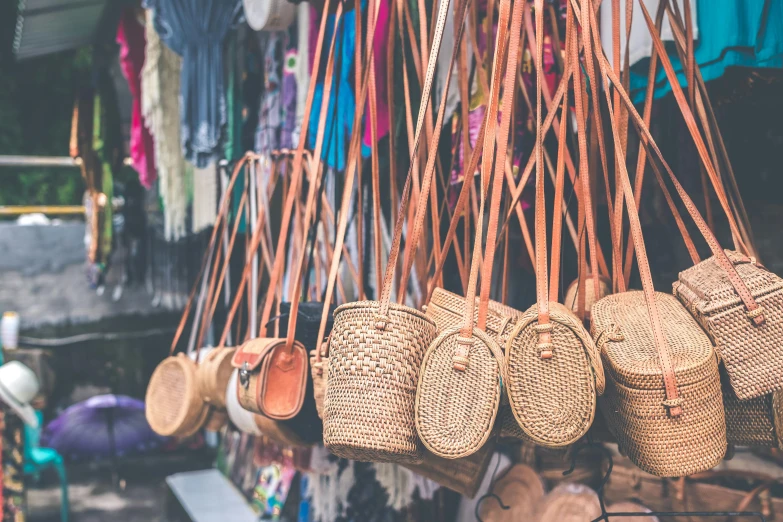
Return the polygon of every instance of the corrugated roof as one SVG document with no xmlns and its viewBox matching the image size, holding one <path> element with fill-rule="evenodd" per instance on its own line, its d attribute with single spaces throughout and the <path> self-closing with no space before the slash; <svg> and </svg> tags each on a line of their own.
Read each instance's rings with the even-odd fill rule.
<svg viewBox="0 0 783 522">
<path fill-rule="evenodd" d="M 14 42 L 14 53 L 17 59 L 21 60 L 79 47 L 91 43 L 107 4 L 107 0 L 20 0 Z"/>
</svg>

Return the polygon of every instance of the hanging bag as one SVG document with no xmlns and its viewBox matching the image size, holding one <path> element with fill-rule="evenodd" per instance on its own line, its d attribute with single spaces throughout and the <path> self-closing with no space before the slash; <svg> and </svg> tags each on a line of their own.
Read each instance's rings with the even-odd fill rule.
<svg viewBox="0 0 783 522">
<path fill-rule="evenodd" d="M 603 372 L 594 343 L 582 324 L 571 310 L 553 300 L 549 295 L 546 253 L 546 219 L 543 168 L 543 144 L 541 104 L 543 25 L 543 1 L 537 1 L 536 6 L 537 129 L 536 156 L 536 283 L 538 303 L 529 308 L 517 322 L 506 344 L 508 371 L 507 389 L 511 410 L 525 436 L 536 444 L 554 447 L 572 444 L 586 434 L 594 419 L 597 397 L 603 381 Z M 586 208 L 592 208 L 589 198 L 590 191 L 586 169 L 583 161 L 579 168 Z M 569 30 L 566 39 L 568 45 L 574 46 L 575 31 Z M 559 256 L 559 244 L 554 244 L 553 258 Z M 578 70 L 573 70 L 574 82 L 578 81 Z M 563 139 L 559 147 L 567 146 Z M 581 107 L 581 99 L 577 96 L 577 102 Z M 571 66 L 578 69 L 578 62 Z"/>
<path fill-rule="evenodd" d="M 654 291 L 632 188 L 628 177 L 612 104 L 609 99 L 607 76 L 637 122 L 641 121 L 616 76 L 601 53 L 591 1 L 582 3 L 581 20 L 585 44 L 585 54 L 588 72 L 594 70 L 592 48 L 594 43 L 605 95 L 607 99 L 621 186 L 627 204 L 631 234 L 635 247 L 643 291 L 622 292 L 597 301 L 592 308 L 592 331 L 602 356 L 607 377 L 606 392 L 602 401 L 602 409 L 610 429 L 615 434 L 622 449 L 638 467 L 657 476 L 671 477 L 688 475 L 713 468 L 726 452 L 726 433 L 716 354 L 707 336 L 673 296 Z M 648 143 L 653 143 L 642 122 L 641 126 Z"/>
<path fill-rule="evenodd" d="M 422 365 L 416 397 L 416 426 L 422 441 L 429 451 L 442 458 L 455 459 L 469 456 L 480 450 L 492 435 L 500 403 L 502 382 L 505 382 L 505 363 L 502 351 L 496 340 L 485 331 L 490 300 L 480 302 L 475 316 L 477 284 L 481 259 L 483 228 L 486 193 L 489 187 L 493 189 L 486 254 L 483 261 L 482 285 L 491 279 L 494 244 L 497 235 L 498 219 L 512 104 L 521 26 L 523 2 L 516 3 L 508 48 L 506 44 L 512 2 L 505 0 L 500 3 L 500 9 L 487 120 L 487 130 L 484 137 L 481 177 L 481 197 L 464 313 L 458 326 L 443 330 L 427 349 Z M 497 124 L 498 101 L 506 47 L 508 51 L 508 66 L 504 103 L 496 157 L 495 152 L 495 131 Z M 434 158 L 430 156 L 430 163 L 434 164 Z M 493 175 L 493 160 L 496 167 Z"/>
<path fill-rule="evenodd" d="M 415 429 L 414 416 L 415 391 L 424 352 L 436 335 L 435 325 L 418 310 L 391 302 L 391 287 L 400 247 L 405 210 L 410 196 L 413 170 L 430 94 L 449 2 L 444 0 L 439 6 L 437 22 L 422 93 L 409 172 L 403 190 L 382 290 L 379 301 L 361 301 L 342 305 L 336 309 L 333 329 L 329 345 L 328 376 L 324 406 L 324 443 L 329 451 L 340 457 L 363 461 L 394 462 L 416 462 L 422 459 L 422 447 Z"/>
</svg>

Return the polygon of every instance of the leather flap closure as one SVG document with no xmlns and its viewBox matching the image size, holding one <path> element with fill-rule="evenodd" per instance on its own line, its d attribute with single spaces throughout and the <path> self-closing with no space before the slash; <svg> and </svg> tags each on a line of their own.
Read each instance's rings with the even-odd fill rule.
<svg viewBox="0 0 783 522">
<path fill-rule="evenodd" d="M 308 366 L 307 350 L 298 342 L 294 342 L 293 347 L 287 347 L 284 342 L 273 347 L 263 364 L 260 377 L 261 383 L 259 391 L 258 403 L 265 415 L 271 418 L 279 420 L 286 420 L 296 415 L 302 407 L 306 390 Z"/>
<path fill-rule="evenodd" d="M 249 340 L 237 349 L 232 359 L 232 366 L 235 368 L 242 368 L 246 363 L 248 371 L 256 371 L 260 365 L 265 356 L 278 345 L 285 346 L 285 339 L 281 338 L 260 338 Z"/>
</svg>

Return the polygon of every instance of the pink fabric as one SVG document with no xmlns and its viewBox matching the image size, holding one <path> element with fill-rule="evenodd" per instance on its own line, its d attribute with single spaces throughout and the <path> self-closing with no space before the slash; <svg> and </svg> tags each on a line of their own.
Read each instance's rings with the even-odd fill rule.
<svg viewBox="0 0 783 522">
<path fill-rule="evenodd" d="M 120 47 L 120 61 L 123 73 L 128 83 L 133 100 L 130 139 L 130 153 L 134 169 L 138 172 L 141 184 L 146 188 L 150 188 L 156 179 L 156 174 L 153 139 L 143 121 L 141 110 L 141 72 L 144 64 L 146 40 L 143 27 L 136 17 L 135 12 L 131 7 L 123 12 L 117 29 L 116 40 Z"/>
<path fill-rule="evenodd" d="M 375 65 L 375 75 L 377 120 L 376 124 L 377 140 L 383 138 L 389 132 L 389 113 L 387 91 L 387 79 L 388 75 L 387 58 L 387 49 L 389 29 L 389 0 L 380 0 L 376 28 L 374 36 L 373 49 Z M 370 112 L 368 99 L 365 107 L 366 121 L 363 141 L 364 145 L 370 147 L 373 143 L 369 118 Z"/>
</svg>

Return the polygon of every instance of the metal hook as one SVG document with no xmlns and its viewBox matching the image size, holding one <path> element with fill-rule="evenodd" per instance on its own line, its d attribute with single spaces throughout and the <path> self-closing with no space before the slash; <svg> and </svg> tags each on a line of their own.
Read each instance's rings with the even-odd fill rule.
<svg viewBox="0 0 783 522">
<path fill-rule="evenodd" d="M 502 510 L 509 510 L 510 506 L 505 505 L 502 500 L 497 494 L 493 493 L 489 493 L 479 498 L 476 504 L 475 512 L 474 513 L 478 522 L 484 522 L 480 515 L 480 509 L 482 502 L 490 498 L 496 499 Z"/>
</svg>

